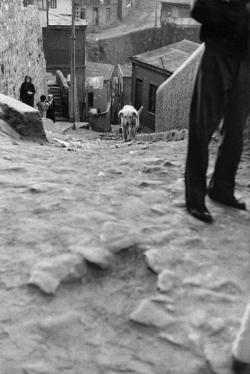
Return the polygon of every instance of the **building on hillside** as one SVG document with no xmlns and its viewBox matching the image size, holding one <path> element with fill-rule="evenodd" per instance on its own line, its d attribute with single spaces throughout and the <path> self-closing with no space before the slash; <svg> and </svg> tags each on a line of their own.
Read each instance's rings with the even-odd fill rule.
<svg viewBox="0 0 250 374">
<path fill-rule="evenodd" d="M 135 0 L 76 0 L 76 14 L 78 19 L 87 21 L 90 30 L 94 28 L 99 28 L 107 27 L 124 18 L 128 13 L 131 7 L 135 5 Z M 54 25 L 56 24 L 61 25 L 71 23 L 72 5 L 72 0 L 49 0 L 48 24 Z M 38 4 L 40 16 L 40 21 L 43 27 L 47 25 L 47 0 L 23 0 L 27 3 L 34 3 Z"/>
<path fill-rule="evenodd" d="M 89 28 L 101 27 L 105 27 L 109 26 L 113 24 L 117 21 L 118 17 L 118 6 L 119 0 L 81 0 L 80 9 L 81 7 L 81 13 L 87 21 Z"/>
<path fill-rule="evenodd" d="M 62 72 L 65 77 L 70 74 L 71 68 L 71 56 L 72 30 L 71 26 L 65 25 L 51 25 L 48 27 L 43 27 L 43 43 L 48 72 L 55 74 L 58 70 Z M 78 102 L 80 117 L 81 121 L 85 119 L 86 104 L 85 101 L 85 56 L 86 34 L 86 24 L 76 24 L 76 42 L 75 40 L 76 52 L 75 56 L 76 58 L 76 67 L 75 71 Z"/>
<path fill-rule="evenodd" d="M 142 126 L 151 131 L 155 131 L 155 120 L 156 98 L 156 94 L 157 88 L 175 72 L 199 46 L 199 44 L 188 40 L 182 40 L 182 41 L 151 51 L 146 52 L 146 53 L 131 57 L 132 67 L 132 102 L 136 109 L 139 109 L 143 105 L 143 110 L 141 116 L 141 120 Z"/>
<path fill-rule="evenodd" d="M 160 20 L 161 26 L 171 23 L 182 25 L 194 25 L 198 23 L 192 19 L 190 15 L 191 1 L 192 0 L 161 0 L 161 7 Z"/>
<path fill-rule="evenodd" d="M 119 109 L 123 107 L 124 105 L 132 103 L 131 102 L 131 97 L 132 77 L 132 64 L 118 64 L 117 72 L 118 84 L 117 91 L 117 95 L 119 99 Z"/>
<path fill-rule="evenodd" d="M 87 62 L 86 67 L 86 82 L 85 86 L 86 96 L 87 119 L 90 123 L 93 129 L 98 131 L 109 132 L 111 129 L 111 122 L 112 100 L 112 80 L 114 72 L 114 66 L 110 64 L 106 64 L 91 62 Z"/>
<path fill-rule="evenodd" d="M 90 30 L 97 27 L 103 28 L 111 25 L 120 20 L 124 19 L 127 15 L 129 11 L 135 4 L 136 0 L 79 0 L 80 18 L 85 18 L 88 23 L 88 27 Z"/>
</svg>

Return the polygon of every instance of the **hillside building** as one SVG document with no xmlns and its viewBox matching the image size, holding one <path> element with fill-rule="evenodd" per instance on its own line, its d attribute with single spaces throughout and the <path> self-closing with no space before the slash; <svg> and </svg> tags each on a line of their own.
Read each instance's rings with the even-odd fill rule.
<svg viewBox="0 0 250 374">
<path fill-rule="evenodd" d="M 182 40 L 182 41 L 151 51 L 135 56 L 131 57 L 132 67 L 132 102 L 137 110 L 143 105 L 143 110 L 141 116 L 141 122 L 145 128 L 155 132 L 156 92 L 159 86 L 171 76 L 187 59 L 199 46 L 199 44 L 188 40 Z"/>
<path fill-rule="evenodd" d="M 191 4 L 191 0 L 161 0 L 161 5 L 160 22 L 161 26 L 163 26 L 167 24 L 172 23 L 179 25 L 197 25 L 197 22 L 192 19 L 190 14 Z"/>
<path fill-rule="evenodd" d="M 96 28 L 103 28 L 108 27 L 118 21 L 123 19 L 128 13 L 131 7 L 135 5 L 135 0 L 76 0 L 76 12 L 78 20 L 86 20 L 88 24 L 88 30 L 90 31 Z M 36 3 L 38 5 L 40 16 L 40 21 L 43 27 L 47 25 L 47 16 L 48 18 L 48 24 L 53 25 L 57 25 L 70 24 L 72 11 L 72 0 L 49 0 L 49 11 L 47 15 L 47 0 L 23 0 L 28 4 Z"/>
</svg>

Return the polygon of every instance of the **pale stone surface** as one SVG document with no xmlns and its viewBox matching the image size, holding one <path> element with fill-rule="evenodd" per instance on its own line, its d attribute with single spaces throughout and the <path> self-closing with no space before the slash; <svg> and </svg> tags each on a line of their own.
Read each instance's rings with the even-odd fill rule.
<svg viewBox="0 0 250 374">
<path fill-rule="evenodd" d="M 0 240 L 1 269 L 0 274 L 0 336 L 1 368 L 4 374 L 17 374 L 24 368 L 38 370 L 48 369 L 54 374 L 120 374 L 161 374 L 171 370 L 175 374 L 229 374 L 232 344 L 236 336 L 249 294 L 249 219 L 236 210 L 219 206 L 207 199 L 207 204 L 215 219 L 214 225 L 207 225 L 188 216 L 183 205 L 177 205 L 175 201 L 184 201 L 183 176 L 185 161 L 186 141 L 148 143 L 127 145 L 118 140 L 98 140 L 99 135 L 86 130 L 70 131 L 66 135 L 54 134 L 52 128 L 48 128 L 52 142 L 42 147 L 38 144 L 19 141 L 0 135 L 0 207 L 1 211 Z M 64 255 L 78 256 L 85 269 L 82 281 L 64 282 L 57 288 L 55 297 L 47 297 L 35 287 L 27 287 L 29 277 L 35 264 Z M 110 250 L 113 258 L 107 271 L 101 271 L 94 266 L 87 266 L 84 255 L 72 253 L 72 248 L 94 248 Z M 250 196 L 249 183 L 249 150 L 245 149 L 238 175 L 237 191 L 247 202 Z M 171 271 L 176 278 L 168 292 L 157 292 L 158 275 L 165 271 Z M 162 167 L 168 173 L 143 173 L 143 168 Z M 55 145 L 53 138 L 69 143 L 74 152 Z M 155 270 L 150 272 L 145 262 L 144 253 L 152 254 L 151 267 Z M 140 307 L 137 322 L 132 322 L 129 317 Z M 171 276 L 167 276 L 165 286 L 170 287 Z M 213 163 L 215 152 L 212 143 L 211 152 Z M 65 274 L 69 273 L 69 265 L 65 262 Z M 122 248 L 130 249 L 118 252 Z"/>
<path fill-rule="evenodd" d="M 175 273 L 169 270 L 164 270 L 158 275 L 158 279 L 157 286 L 158 290 L 162 292 L 166 292 L 170 291 L 174 288 L 178 286 L 178 278 L 177 278 Z"/>
<path fill-rule="evenodd" d="M 4 95 L 0 93 L 0 98 L 1 118 L 7 122 L 8 126 L 4 126 L 4 132 L 8 134 L 11 138 L 17 138 L 16 133 L 20 135 L 21 137 L 46 142 L 46 137 L 41 117 L 38 111 L 31 107 L 9 96 Z M 10 132 L 9 127 L 13 128 L 14 132 Z"/>
<path fill-rule="evenodd" d="M 28 363 L 24 365 L 22 369 L 24 374 L 48 374 L 48 373 L 52 374 L 56 373 L 56 370 L 49 364 L 45 362 L 41 361 L 33 363 Z"/>
<path fill-rule="evenodd" d="M 135 247 L 137 245 L 138 241 L 136 233 L 132 230 L 125 224 L 113 222 L 106 222 L 102 227 L 100 237 L 102 243 L 110 250 L 115 253 L 124 250 Z"/>
<path fill-rule="evenodd" d="M 87 245 L 83 246 L 79 246 L 75 245 L 70 248 L 73 252 L 77 253 L 83 256 L 84 259 L 89 262 L 96 265 L 101 268 L 104 269 L 108 268 L 111 264 L 113 257 L 111 253 L 107 250 L 104 248 L 96 246 L 89 246 Z"/>
<path fill-rule="evenodd" d="M 150 300 L 143 300 L 135 311 L 131 313 L 130 317 L 130 321 L 131 320 L 140 324 L 147 325 L 151 325 L 157 327 L 166 327 L 170 325 L 174 324 L 175 320 L 163 307 L 159 306 L 159 304 L 154 302 Z"/>
<path fill-rule="evenodd" d="M 35 285 L 41 289 L 44 292 L 48 294 L 54 294 L 61 283 L 67 281 L 78 280 L 82 278 L 86 271 L 86 267 L 83 261 L 81 256 L 76 254 L 66 254 L 46 259 L 37 264 L 33 269 L 28 283 L 31 285 Z"/>
<path fill-rule="evenodd" d="M 161 273 L 161 272 L 164 268 L 162 267 L 160 263 L 161 261 L 161 255 L 159 250 L 153 249 L 151 249 L 145 252 L 145 256 L 146 262 L 149 268 L 156 273 Z"/>
</svg>

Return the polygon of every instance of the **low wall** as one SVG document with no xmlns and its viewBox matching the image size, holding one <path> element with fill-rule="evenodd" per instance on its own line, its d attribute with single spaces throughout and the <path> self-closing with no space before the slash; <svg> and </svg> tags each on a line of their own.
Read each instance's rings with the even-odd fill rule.
<svg viewBox="0 0 250 374">
<path fill-rule="evenodd" d="M 127 63 L 130 57 L 151 50 L 186 39 L 197 42 L 199 41 L 199 27 L 196 25 L 183 25 L 169 24 L 159 28 L 147 28 L 119 35 L 115 37 L 95 40 L 87 39 L 86 43 L 88 58 L 89 61 L 108 63 L 110 63 L 114 65 Z"/>
<path fill-rule="evenodd" d="M 156 105 L 155 128 L 156 132 L 168 131 L 172 129 L 184 129 L 188 127 L 188 123 L 189 111 L 194 83 L 197 71 L 204 49 L 204 45 L 201 45 L 180 68 L 178 68 L 172 76 L 168 79 L 158 88 L 156 96 Z"/>
<path fill-rule="evenodd" d="M 91 129 L 95 131 L 102 132 L 111 132 L 111 104 L 109 103 L 107 110 L 107 111 L 96 114 L 88 115 L 87 119 L 91 126 Z"/>
<path fill-rule="evenodd" d="M 1 0 L 0 3 L 0 92 L 6 95 L 19 99 L 20 95 L 20 87 L 26 75 L 31 76 L 36 89 L 35 102 L 36 103 L 41 94 L 47 94 L 46 67 L 43 51 L 42 33 L 39 22 L 38 9 L 34 6 L 23 7 L 23 1 L 19 0 Z"/>
<path fill-rule="evenodd" d="M 0 94 L 0 119 L 13 129 L 23 139 L 29 139 L 35 141 L 44 142 L 46 141 L 46 137 L 41 117 L 39 111 L 15 99 L 2 94 Z"/>
</svg>

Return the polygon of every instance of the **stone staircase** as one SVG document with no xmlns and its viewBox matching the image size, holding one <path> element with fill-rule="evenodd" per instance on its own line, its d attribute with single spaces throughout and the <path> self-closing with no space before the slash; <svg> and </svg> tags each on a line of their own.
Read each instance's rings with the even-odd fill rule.
<svg viewBox="0 0 250 374">
<path fill-rule="evenodd" d="M 55 117 L 56 121 L 63 122 L 67 122 L 69 119 L 64 116 L 63 103 L 63 99 L 60 86 L 55 83 L 57 82 L 49 82 L 48 85 L 48 93 L 53 95 L 54 100 L 55 104 Z"/>
</svg>

